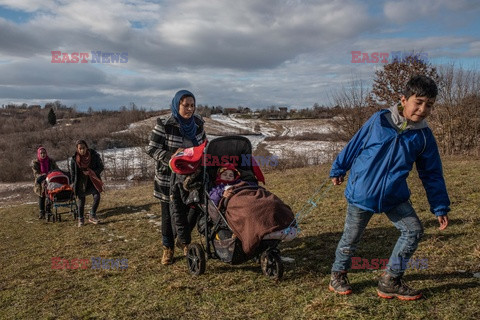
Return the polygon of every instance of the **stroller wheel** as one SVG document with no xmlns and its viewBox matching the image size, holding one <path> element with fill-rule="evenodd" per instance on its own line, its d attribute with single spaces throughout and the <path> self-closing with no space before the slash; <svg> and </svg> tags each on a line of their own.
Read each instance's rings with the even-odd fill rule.
<svg viewBox="0 0 480 320">
<path fill-rule="evenodd" d="M 206 268 L 206 261 L 205 252 L 200 244 L 195 243 L 188 246 L 187 259 L 187 263 L 188 269 L 191 274 L 196 276 L 200 275 L 204 273 Z"/>
<path fill-rule="evenodd" d="M 280 280 L 283 276 L 284 268 L 279 253 L 275 251 L 271 251 L 267 250 L 268 251 L 263 252 L 260 259 L 262 271 L 265 275 L 274 280 Z"/>
</svg>

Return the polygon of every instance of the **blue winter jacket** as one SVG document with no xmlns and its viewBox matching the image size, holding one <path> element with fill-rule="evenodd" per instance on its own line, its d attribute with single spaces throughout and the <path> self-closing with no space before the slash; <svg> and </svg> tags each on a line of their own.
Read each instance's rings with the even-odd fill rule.
<svg viewBox="0 0 480 320">
<path fill-rule="evenodd" d="M 379 213 L 389 211 L 410 198 L 410 192 L 406 180 L 415 163 L 421 180 L 425 189 L 430 206 L 431 212 L 438 216 L 448 214 L 450 203 L 443 176 L 442 167 L 437 145 L 431 130 L 426 124 L 423 128 L 415 129 L 400 130 L 392 124 L 389 110 L 383 110 L 374 114 L 353 137 L 337 157 L 332 166 L 330 177 L 344 176 L 349 169 L 350 173 L 345 193 L 348 202 L 367 211 Z"/>
</svg>

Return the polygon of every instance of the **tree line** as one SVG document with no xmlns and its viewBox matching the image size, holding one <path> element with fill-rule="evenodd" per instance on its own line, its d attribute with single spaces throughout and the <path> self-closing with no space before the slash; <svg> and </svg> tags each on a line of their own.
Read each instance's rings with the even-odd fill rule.
<svg viewBox="0 0 480 320">
<path fill-rule="evenodd" d="M 469 70 L 453 64 L 437 67 L 419 60 L 407 57 L 401 61 L 394 60 L 375 72 L 372 87 L 368 86 L 365 80 L 355 79 L 341 85 L 334 91 L 330 93 L 331 104 L 325 107 L 315 103 L 311 108 L 295 109 L 273 106 L 257 110 L 242 106 L 231 108 L 219 106 L 197 105 L 197 112 L 203 116 L 208 117 L 217 114 L 229 115 L 234 114 L 239 117 L 269 119 L 299 119 L 316 118 L 329 119 L 333 126 L 338 129 L 336 137 L 347 142 L 374 112 L 399 102 L 404 85 L 413 74 L 423 74 L 431 77 L 438 83 L 439 93 L 433 112 L 428 121 L 436 137 L 440 152 L 445 155 L 473 155 L 480 156 L 480 73 L 475 70 Z M 170 110 L 148 111 L 133 104 L 116 111 L 95 111 L 91 108 L 86 112 L 78 112 L 75 106 L 67 107 L 58 100 L 44 105 L 10 104 L 2 106 L 0 110 L 0 150 L 2 154 L 0 161 L 0 181 L 23 181 L 31 178 L 29 167 L 38 146 L 44 145 L 54 159 L 65 159 L 74 153 L 74 141 L 80 138 L 87 139 L 93 148 L 101 150 L 114 148 L 144 146 L 148 141 L 151 126 L 126 130 L 131 123 L 162 114 L 168 114 Z"/>
</svg>

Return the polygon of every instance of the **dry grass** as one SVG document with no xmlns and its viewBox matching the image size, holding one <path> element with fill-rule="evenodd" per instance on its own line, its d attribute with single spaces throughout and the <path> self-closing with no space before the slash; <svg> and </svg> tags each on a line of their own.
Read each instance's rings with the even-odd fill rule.
<svg viewBox="0 0 480 320">
<path fill-rule="evenodd" d="M 454 159 L 444 161 L 445 173 L 452 203 L 451 224 L 443 233 L 438 230 L 437 221 L 429 211 L 421 184 L 412 172 L 410 184 L 414 206 L 425 226 L 425 236 L 414 257 L 428 258 L 428 270 L 409 270 L 405 279 L 413 286 L 424 289 L 425 299 L 413 302 L 379 299 L 375 294 L 377 270 L 357 270 L 349 275 L 356 294 L 346 297 L 334 295 L 327 290 L 328 279 L 336 245 L 341 235 L 346 205 L 342 187 L 331 188 L 316 208 L 302 222 L 302 234 L 297 240 L 282 244 L 282 255 L 295 259 L 294 263 L 286 263 L 284 279 L 276 284 L 261 274 L 259 266 L 252 261 L 238 266 L 232 266 L 216 261 L 207 260 L 207 271 L 203 276 L 193 277 L 187 273 L 185 260 L 177 250 L 175 264 L 165 267 L 160 264 L 159 204 L 152 196 L 152 185 L 142 185 L 124 190 L 114 190 L 104 194 L 99 212 L 104 223 L 78 228 L 69 216 L 61 223 L 47 224 L 36 219 L 36 208 L 34 204 L 0 208 L 0 243 L 2 271 L 0 275 L 0 319 L 215 319 L 352 319 L 455 319 L 480 319 L 480 279 L 473 277 L 473 273 L 480 272 L 479 255 L 480 160 Z M 328 166 L 312 167 L 267 173 L 267 186 L 297 212 L 328 175 Z M 368 259 L 388 257 L 399 234 L 383 214 L 373 217 L 357 255 Z M 66 259 L 99 257 L 128 259 L 128 270 L 52 270 L 51 257 L 61 257 Z"/>
</svg>

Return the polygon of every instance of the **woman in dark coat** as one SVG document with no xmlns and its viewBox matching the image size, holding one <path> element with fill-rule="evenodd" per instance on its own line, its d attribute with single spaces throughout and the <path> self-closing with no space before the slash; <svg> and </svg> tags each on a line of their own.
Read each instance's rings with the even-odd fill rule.
<svg viewBox="0 0 480 320">
<path fill-rule="evenodd" d="M 53 159 L 48 157 L 46 149 L 43 147 L 39 147 L 37 150 L 37 158 L 32 161 L 32 168 L 35 180 L 34 188 L 34 192 L 39 196 L 39 219 L 45 218 L 45 211 L 50 212 L 50 207 L 46 208 L 46 199 L 45 186 L 44 182 L 48 173 L 53 170 L 59 169 L 56 163 Z"/>
<path fill-rule="evenodd" d="M 93 202 L 89 217 L 89 223 L 98 224 L 100 220 L 97 219 L 96 212 L 100 202 L 100 194 L 103 190 L 103 183 L 101 179 L 101 174 L 104 169 L 103 161 L 98 153 L 94 149 L 89 149 L 87 143 L 83 140 L 78 140 L 76 143 L 76 152 L 69 161 L 69 169 L 72 180 L 74 192 L 78 199 L 79 213 L 78 227 L 84 226 L 84 212 L 86 195 L 93 195 Z"/>
<path fill-rule="evenodd" d="M 162 264 L 166 265 L 173 263 L 174 233 L 169 205 L 170 199 L 170 181 L 172 172 L 168 164 L 172 156 L 186 148 L 200 145 L 206 138 L 204 130 L 204 122 L 200 115 L 195 114 L 196 104 L 195 98 L 193 94 L 186 90 L 181 90 L 176 93 L 172 101 L 171 108 L 172 114 L 165 119 L 158 118 L 157 123 L 151 134 L 147 152 L 156 162 L 156 166 L 154 186 L 154 196 L 161 201 L 162 219 L 162 239 L 163 249 Z"/>
</svg>

